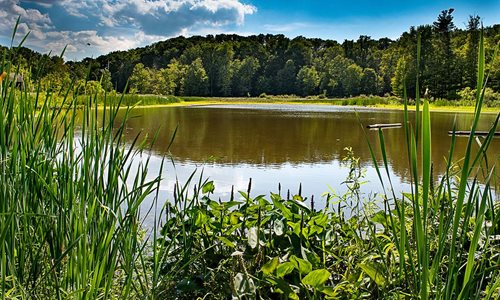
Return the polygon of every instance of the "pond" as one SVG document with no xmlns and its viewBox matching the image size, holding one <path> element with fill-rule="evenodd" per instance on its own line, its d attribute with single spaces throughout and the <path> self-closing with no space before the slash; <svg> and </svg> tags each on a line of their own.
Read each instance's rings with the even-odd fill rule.
<svg viewBox="0 0 500 300">
<path fill-rule="evenodd" d="M 203 177 L 215 181 L 215 198 L 228 199 L 232 188 L 243 191 L 247 190 L 248 182 L 252 178 L 252 196 L 278 191 L 280 183 L 283 196 L 288 189 L 294 195 L 302 184 L 302 195 L 309 198 L 313 195 L 318 206 L 324 205 L 324 199 L 320 196 L 326 192 L 340 194 L 346 191 L 344 181 L 350 169 L 340 162 L 346 154 L 345 147 L 352 147 L 355 155 L 360 158 L 361 166 L 366 172 L 362 191 L 366 195 L 383 192 L 372 162 L 363 127 L 369 124 L 386 123 L 403 123 L 403 111 L 316 105 L 288 105 L 266 104 L 262 105 L 218 105 L 175 107 L 151 107 L 133 109 L 132 118 L 127 122 L 126 137 L 131 142 L 137 134 L 152 136 L 160 129 L 159 137 L 153 148 L 150 172 L 157 173 L 162 156 L 170 153 L 174 164 L 167 162 L 163 172 L 164 179 L 161 185 L 161 199 L 171 198 L 176 178 L 183 184 L 196 169 L 198 177 L 203 171 Z M 456 122 L 456 130 L 468 130 L 474 116 L 470 113 L 432 112 L 431 116 L 432 124 L 432 151 L 434 178 L 438 179 L 445 169 L 451 138 L 448 133 Z M 393 183 L 398 191 L 408 190 L 409 172 L 403 128 L 384 129 L 390 172 Z M 495 138 L 489 150 L 490 163 L 497 164 L 500 158 L 500 139 Z M 365 129 L 368 139 L 376 150 L 377 160 L 381 160 L 377 131 Z M 483 114 L 478 130 L 488 130 L 495 118 L 496 114 Z M 457 137 L 456 160 L 464 153 L 467 137 Z M 177 133 L 169 151 L 167 146 L 176 127 Z"/>
</svg>

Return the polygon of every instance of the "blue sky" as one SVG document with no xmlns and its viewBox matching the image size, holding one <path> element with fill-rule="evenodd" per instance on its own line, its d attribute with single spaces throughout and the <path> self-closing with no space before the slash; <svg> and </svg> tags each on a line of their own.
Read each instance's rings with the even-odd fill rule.
<svg viewBox="0 0 500 300">
<path fill-rule="evenodd" d="M 411 26 L 432 23 L 443 9 L 454 8 L 454 22 L 457 27 L 464 28 L 468 15 L 475 14 L 481 16 L 485 26 L 500 23 L 500 0 L 441 1 L 443 0 L 373 1 L 364 0 L 352 1 L 320 0 L 261 0 L 0 0 L 0 44 L 9 45 L 11 36 L 17 17 L 22 17 L 18 32 L 20 36 L 30 32 L 26 45 L 43 53 L 59 53 L 67 45 L 65 59 L 78 60 L 88 56 L 94 57 L 113 51 L 134 48 L 179 35 L 187 36 L 226 33 L 235 33 L 245 35 L 265 33 L 284 34 L 289 37 L 302 36 L 336 40 L 341 42 L 345 39 L 356 39 L 361 35 L 368 35 L 375 39 L 385 37 L 396 39 Z"/>
</svg>

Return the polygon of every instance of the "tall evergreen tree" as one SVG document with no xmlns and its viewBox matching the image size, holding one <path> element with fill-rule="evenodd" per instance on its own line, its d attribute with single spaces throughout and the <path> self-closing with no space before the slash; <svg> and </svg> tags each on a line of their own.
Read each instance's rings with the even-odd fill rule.
<svg viewBox="0 0 500 300">
<path fill-rule="evenodd" d="M 477 76 L 477 67 L 478 53 L 479 37 L 480 17 L 476 15 L 474 16 L 470 15 L 468 20 L 467 27 L 467 31 L 468 33 L 466 49 L 465 62 L 465 85 L 472 88 L 476 88 Z"/>
<path fill-rule="evenodd" d="M 433 70 L 430 75 L 433 80 L 430 84 L 431 88 L 431 93 L 438 98 L 450 98 L 454 93 L 457 87 L 456 84 L 459 79 L 456 78 L 456 72 L 455 57 L 452 50 L 451 43 L 451 35 L 455 27 L 452 14 L 455 9 L 451 8 L 447 10 L 443 10 L 436 20 L 433 24 L 433 29 L 435 34 L 434 45 L 434 56 L 431 65 L 433 66 Z"/>
</svg>

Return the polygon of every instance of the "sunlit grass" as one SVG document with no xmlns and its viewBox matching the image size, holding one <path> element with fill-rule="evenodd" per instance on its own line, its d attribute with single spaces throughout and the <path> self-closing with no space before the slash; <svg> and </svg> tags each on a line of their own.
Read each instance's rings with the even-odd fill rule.
<svg viewBox="0 0 500 300">
<path fill-rule="evenodd" d="M 98 99 L 96 95 L 88 95 L 77 116 L 76 99 L 71 97 L 71 86 L 63 97 L 61 106 L 53 106 L 51 101 L 61 101 L 49 93 L 42 96 L 39 89 L 33 99 L 26 92 L 17 89 L 5 79 L 1 96 L 0 117 L 0 267 L 2 299 L 123 299 L 129 297 L 145 297 L 149 295 L 154 284 L 149 276 L 150 268 L 145 265 L 145 242 L 142 237 L 139 208 L 144 198 L 155 190 L 160 178 L 146 179 L 148 160 L 143 158 L 136 168 L 132 168 L 131 160 L 143 154 L 143 146 L 137 145 L 138 139 L 127 146 L 122 138 L 124 122 L 113 128 L 120 103 L 120 99 L 110 104 L 105 96 Z M 9 68 L 10 57 L 4 57 L 2 62 L 8 73 L 17 71 Z M 100 100 L 107 108 L 103 111 L 95 110 Z M 102 114 L 104 121 L 102 126 L 97 124 L 98 114 Z"/>
</svg>

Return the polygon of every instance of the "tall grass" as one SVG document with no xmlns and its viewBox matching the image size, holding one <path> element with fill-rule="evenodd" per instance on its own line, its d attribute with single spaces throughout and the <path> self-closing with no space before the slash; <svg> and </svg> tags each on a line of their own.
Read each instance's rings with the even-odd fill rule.
<svg viewBox="0 0 500 300">
<path fill-rule="evenodd" d="M 411 193 L 404 195 L 403 199 L 397 199 L 394 193 L 390 194 L 395 204 L 393 211 L 387 210 L 388 215 L 395 220 L 387 230 L 400 243 L 396 243 L 400 260 L 400 268 L 406 272 L 399 274 L 400 279 L 406 277 L 412 294 L 422 299 L 486 299 L 499 296 L 498 245 L 492 245 L 490 239 L 499 233 L 497 228 L 486 225 L 486 221 L 494 224 L 498 222 L 498 210 L 499 206 L 491 192 L 491 181 L 496 175 L 495 167 L 488 165 L 487 150 L 497 126 L 500 114 L 492 125 L 488 136 L 478 143 L 479 151 L 474 155 L 473 148 L 478 140 L 474 133 L 480 118 L 486 84 L 483 39 L 481 34 L 478 62 L 477 90 L 474 119 L 466 149 L 460 162 L 453 162 L 456 138 L 452 135 L 452 144 L 449 152 L 447 169 L 437 186 L 433 185 L 432 176 L 430 116 L 428 101 L 424 101 L 423 112 L 419 112 L 418 105 L 415 121 L 416 127 L 413 131 L 405 104 L 405 127 L 412 186 Z M 385 153 L 382 130 L 379 131 L 381 151 Z M 483 185 L 479 180 L 482 174 L 484 178 Z M 384 168 L 387 175 L 388 169 L 386 162 Z M 417 103 L 419 102 L 417 85 Z M 397 227 L 397 223 L 406 225 Z M 419 147 L 421 155 L 417 155 Z"/>
<path fill-rule="evenodd" d="M 181 101 L 180 98 L 173 96 L 146 95 L 128 94 L 117 94 L 114 92 L 106 95 L 106 99 L 107 105 L 113 104 L 114 105 L 119 105 L 123 107 L 139 105 L 163 105 L 167 104 L 178 103 Z M 85 105 L 88 96 L 84 95 L 80 95 L 76 99 L 77 104 Z M 104 99 L 103 95 L 98 96 L 100 97 L 95 97 L 95 99 L 100 105 L 104 105 Z"/>
<path fill-rule="evenodd" d="M 64 109 L 52 109 L 51 100 L 56 101 L 54 96 L 49 93 L 43 95 L 44 103 L 38 101 L 42 96 L 39 87 L 33 101 L 26 91 L 17 90 L 11 82 L 5 81 L 1 95 L 0 118 L 0 277 L 1 299 L 123 299 L 129 297 L 146 297 L 150 295 L 153 283 L 147 272 L 150 268 L 146 267 L 145 244 L 141 231 L 139 208 L 144 198 L 156 188 L 160 178 L 147 179 L 148 159 L 142 159 L 137 168 L 130 163 L 133 158 L 142 155 L 144 146 L 138 145 L 139 137 L 130 145 L 126 145 L 122 135 L 124 123 L 112 129 L 121 101 L 108 105 L 106 96 L 100 99 L 106 106 L 105 110 L 97 110 L 97 95 L 88 95 L 80 112 L 76 112 L 76 99 L 69 97 L 72 86 L 68 87 L 63 99 Z M 12 71 L 9 66 L 10 57 L 4 55 L 2 63 L 8 73 Z M 102 114 L 103 124 L 97 124 L 98 114 Z"/>
</svg>

